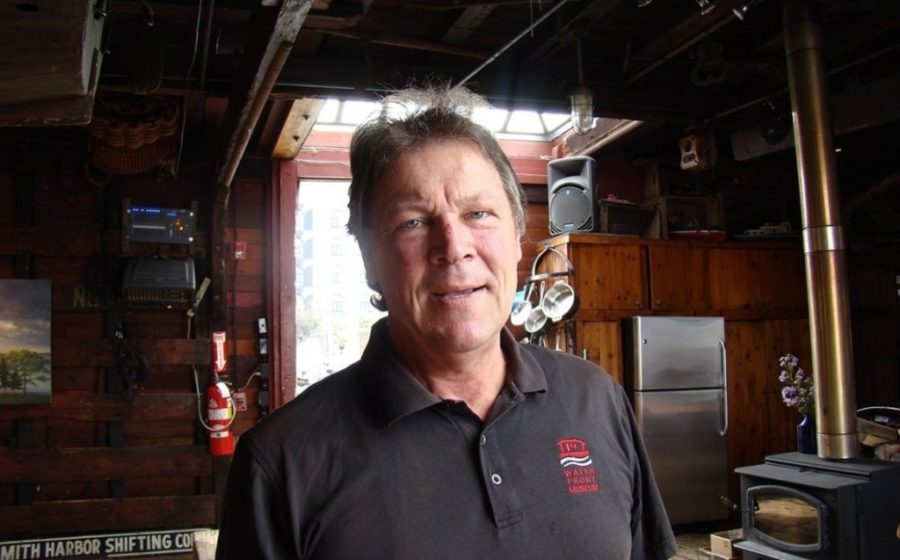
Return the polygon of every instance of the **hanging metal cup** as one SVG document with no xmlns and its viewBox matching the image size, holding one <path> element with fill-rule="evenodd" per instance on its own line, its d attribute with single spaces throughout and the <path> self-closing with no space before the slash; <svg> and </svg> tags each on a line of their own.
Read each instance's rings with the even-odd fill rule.
<svg viewBox="0 0 900 560">
<path fill-rule="evenodd" d="M 542 288 L 537 307 L 541 309 L 543 317 L 550 323 L 571 318 L 577 310 L 578 304 L 578 299 L 574 289 L 564 278 L 574 277 L 574 270 L 571 262 L 565 254 L 553 247 L 547 247 L 536 257 L 531 270 L 532 274 L 526 279 L 526 283 L 541 281 Z M 537 273 L 538 264 L 550 252 L 556 253 L 566 263 L 566 271 Z M 551 279 L 557 279 L 555 283 L 544 293 L 543 282 Z"/>
<path fill-rule="evenodd" d="M 534 283 L 529 283 L 525 291 L 525 295 L 523 300 L 515 304 L 510 315 L 510 323 L 515 326 L 521 326 L 525 324 L 533 308 L 531 297 L 534 291 Z"/>
<path fill-rule="evenodd" d="M 541 337 L 550 327 L 552 323 L 546 315 L 541 305 L 538 305 L 533 307 L 524 324 L 525 329 L 531 336 L 532 342 Z M 539 301 L 543 299 L 545 285 L 543 280 L 540 285 L 539 296 Z"/>
<path fill-rule="evenodd" d="M 568 282 L 560 281 L 556 283 L 546 292 L 541 300 L 540 305 L 545 315 L 553 322 L 567 319 L 574 315 L 577 310 L 579 301 L 574 289 Z"/>
</svg>

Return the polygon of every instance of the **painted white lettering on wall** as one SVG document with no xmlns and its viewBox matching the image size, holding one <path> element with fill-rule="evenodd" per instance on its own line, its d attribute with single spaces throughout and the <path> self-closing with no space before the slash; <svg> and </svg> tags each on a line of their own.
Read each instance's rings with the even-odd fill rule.
<svg viewBox="0 0 900 560">
<path fill-rule="evenodd" d="M 45 560 L 55 558 L 73 558 L 104 555 L 111 558 L 121 556 L 132 556 L 136 554 L 150 554 L 159 555 L 191 552 L 193 548 L 193 531 L 161 531 L 158 532 L 87 536 L 6 542 L 0 542 L 0 560 Z"/>
<path fill-rule="evenodd" d="M 27 560 L 41 558 L 41 543 L 28 543 L 12 544 L 2 543 L 0 546 L 0 560 Z"/>
</svg>

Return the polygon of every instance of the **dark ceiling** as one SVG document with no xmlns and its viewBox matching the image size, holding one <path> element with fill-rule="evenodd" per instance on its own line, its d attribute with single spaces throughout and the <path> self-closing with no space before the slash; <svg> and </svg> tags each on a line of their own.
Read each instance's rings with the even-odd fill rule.
<svg viewBox="0 0 900 560">
<path fill-rule="evenodd" d="M 568 94 L 578 83 L 578 45 L 582 51 L 583 83 L 593 91 L 597 116 L 668 121 L 757 120 L 759 113 L 787 103 L 780 0 L 654 0 L 640 8 L 637 0 L 331 0 L 270 2 L 158 0 L 111 0 L 108 7 L 107 46 L 99 87 L 127 86 L 134 67 L 157 48 L 164 54 L 159 74 L 163 90 L 200 89 L 218 95 L 231 95 L 242 72 L 247 73 L 270 37 L 302 20 L 291 50 L 273 88 L 274 97 L 286 98 L 328 95 L 350 98 L 371 97 L 416 81 L 439 80 L 466 84 L 502 107 L 568 110 Z M 900 40 L 900 4 L 894 0 L 863 0 L 852 2 L 834 0 L 815 4 L 820 12 L 833 93 L 884 78 L 898 71 Z M 313 7 L 305 16 L 297 14 L 285 25 L 285 11 L 302 11 L 308 3 Z M 713 8 L 702 14 L 701 3 Z M 141 25 L 152 18 L 153 27 Z"/>
<path fill-rule="evenodd" d="M 284 137 L 300 103 L 303 117 L 314 114 L 315 100 L 329 95 L 345 99 L 371 99 L 414 82 L 464 83 L 499 107 L 569 111 L 568 94 L 581 82 L 592 91 L 596 117 L 645 121 L 642 142 L 653 141 L 647 130 L 681 133 L 699 124 L 727 132 L 752 127 L 784 133 L 790 122 L 781 4 L 800 0 L 84 0 L 68 3 L 42 0 L 0 3 L 0 127 L 90 123 L 93 95 L 157 93 L 183 97 L 188 128 L 205 123 L 220 125 L 226 160 L 232 168 L 246 150 L 257 155 L 277 154 L 271 148 Z M 900 3 L 896 0 L 809 0 L 823 31 L 825 64 L 838 135 L 900 121 Z M 69 104 L 59 102 L 60 95 L 71 93 L 99 66 L 99 78 L 90 94 Z"/>
</svg>

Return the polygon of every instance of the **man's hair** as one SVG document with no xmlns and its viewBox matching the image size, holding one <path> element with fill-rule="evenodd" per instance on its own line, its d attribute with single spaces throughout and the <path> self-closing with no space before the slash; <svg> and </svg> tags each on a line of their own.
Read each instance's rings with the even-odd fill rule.
<svg viewBox="0 0 900 560">
<path fill-rule="evenodd" d="M 374 187 L 395 160 L 401 155 L 422 146 L 428 141 L 455 140 L 468 142 L 480 150 L 497 171 L 514 216 L 517 231 L 521 236 L 525 230 L 525 195 L 508 159 L 490 131 L 469 118 L 478 106 L 487 107 L 487 101 L 463 87 L 442 88 L 412 88 L 400 91 L 383 99 L 380 114 L 357 127 L 351 141 L 350 152 L 351 175 L 348 231 L 360 241 L 369 222 Z"/>
<path fill-rule="evenodd" d="M 349 217 L 347 228 L 363 249 L 366 228 L 369 224 L 374 187 L 398 157 L 431 141 L 450 140 L 468 142 L 478 149 L 498 172 L 515 221 L 516 230 L 520 237 L 524 234 L 526 197 L 509 161 L 491 132 L 470 118 L 477 107 L 489 107 L 485 99 L 463 87 L 406 88 L 383 99 L 380 114 L 357 127 L 351 142 L 350 151 L 351 181 L 349 191 Z M 378 286 L 369 285 L 378 293 L 371 298 L 373 305 L 381 311 L 387 310 Z"/>
</svg>

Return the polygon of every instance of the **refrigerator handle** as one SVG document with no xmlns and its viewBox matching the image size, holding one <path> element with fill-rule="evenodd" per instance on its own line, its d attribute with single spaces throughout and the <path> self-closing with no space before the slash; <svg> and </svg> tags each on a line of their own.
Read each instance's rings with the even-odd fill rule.
<svg viewBox="0 0 900 560">
<path fill-rule="evenodd" d="M 723 338 L 719 338 L 718 343 L 720 348 L 721 358 L 722 379 L 723 411 L 723 420 L 720 425 L 724 426 L 720 430 L 720 435 L 725 436 L 728 430 L 728 392 L 727 359 L 726 346 Z"/>
</svg>

